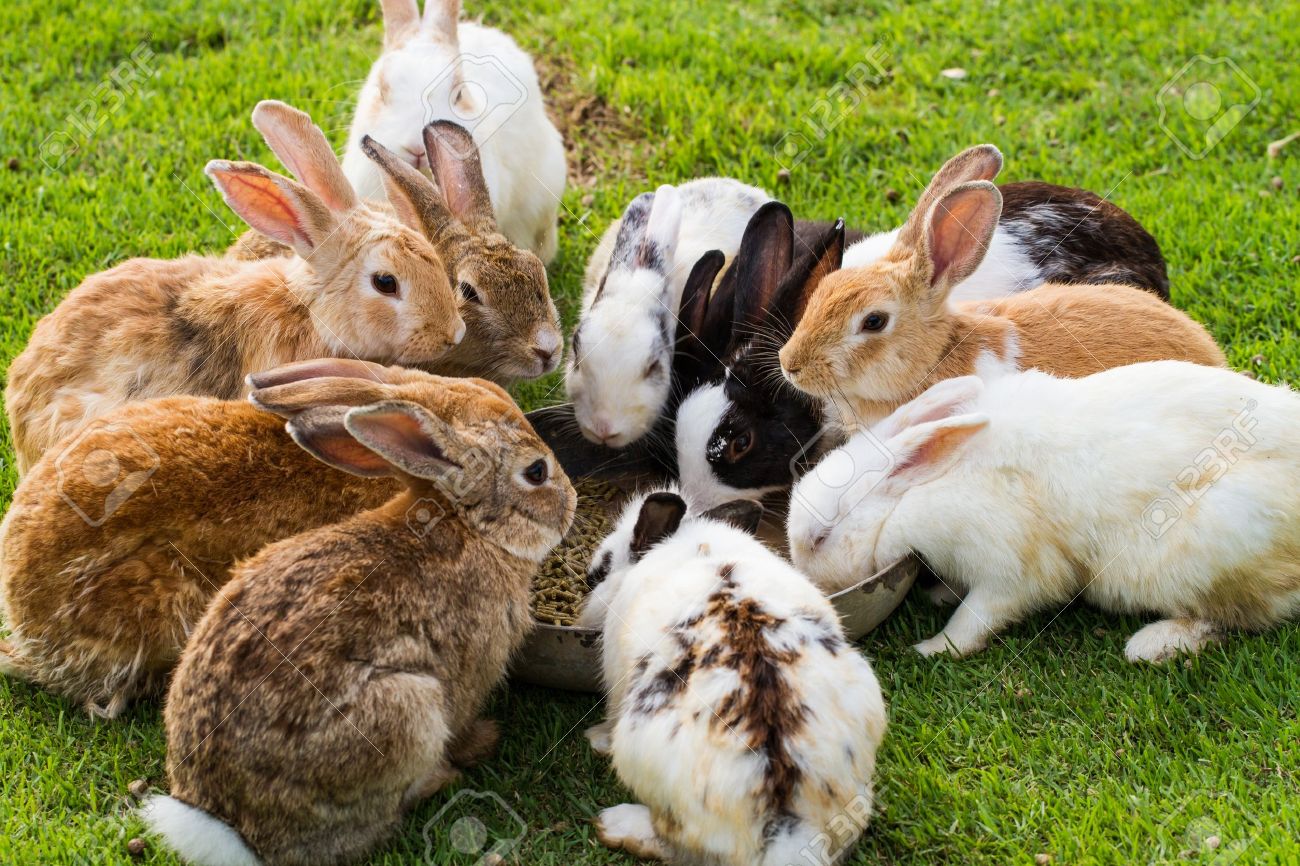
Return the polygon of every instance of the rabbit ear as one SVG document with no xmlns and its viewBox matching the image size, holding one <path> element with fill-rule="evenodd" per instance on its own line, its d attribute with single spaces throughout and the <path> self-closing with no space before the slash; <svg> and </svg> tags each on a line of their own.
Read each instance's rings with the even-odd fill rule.
<svg viewBox="0 0 1300 866">
<path fill-rule="evenodd" d="M 984 382 L 977 376 L 964 376 L 942 380 L 933 385 L 916 398 L 900 407 L 872 429 L 872 434 L 881 441 L 887 441 L 908 428 L 950 417 L 978 399 L 984 388 Z"/>
<path fill-rule="evenodd" d="M 725 256 L 720 250 L 712 250 L 704 254 L 694 265 L 684 287 L 676 336 L 676 352 L 681 361 L 675 361 L 674 367 L 683 364 L 698 367 L 686 375 L 691 378 L 717 366 L 730 334 L 730 322 L 727 316 L 726 329 L 721 335 L 712 332 L 707 314 L 711 308 L 710 294 L 718 273 L 725 264 Z"/>
<path fill-rule="evenodd" d="M 788 207 L 778 201 L 769 201 L 755 212 L 746 227 L 732 267 L 736 274 L 732 316 L 736 326 L 733 332 L 733 341 L 746 338 L 758 327 L 766 323 L 774 309 L 783 278 L 791 266 L 793 257 L 794 227 L 793 217 Z"/>
<path fill-rule="evenodd" d="M 436 39 L 448 42 L 454 46 L 458 45 L 458 27 L 461 4 L 460 0 L 426 0 L 421 28 L 427 34 Z"/>
<path fill-rule="evenodd" d="M 214 160 L 205 165 L 205 172 L 217 187 L 226 202 L 247 224 L 273 239 L 291 247 L 301 257 L 308 258 L 339 226 L 336 217 L 317 195 L 305 187 L 254 163 Z"/>
<path fill-rule="evenodd" d="M 341 212 L 349 210 L 357 205 L 358 201 L 354 190 L 343 173 L 336 156 L 324 135 L 307 114 L 279 101 L 263 99 L 252 112 L 252 121 L 274 153 L 296 178 L 319 196 L 330 209 Z"/>
<path fill-rule="evenodd" d="M 919 271 L 927 277 L 931 300 L 937 302 L 946 298 L 951 289 L 971 275 L 983 261 L 1001 215 L 1001 194 L 990 181 L 975 181 L 957 186 L 936 203 L 929 217 L 926 232 L 915 253 Z"/>
<path fill-rule="evenodd" d="M 633 530 L 631 549 L 634 558 L 638 558 L 657 543 L 676 532 L 686 512 L 686 504 L 679 495 L 669 492 L 658 492 L 648 496 L 643 503 Z"/>
<path fill-rule="evenodd" d="M 347 407 L 337 406 L 316 407 L 303 412 L 286 423 L 286 429 L 294 441 L 307 452 L 328 465 L 353 474 L 365 477 L 377 477 L 392 474 L 390 467 L 381 457 L 357 441 L 346 429 L 344 423 Z"/>
<path fill-rule="evenodd" d="M 366 134 L 361 141 L 361 150 L 380 168 L 388 198 L 403 223 L 432 241 L 454 220 L 434 185 L 416 169 Z"/>
<path fill-rule="evenodd" d="M 431 170 L 451 214 L 465 224 L 482 233 L 495 231 L 496 225 L 492 203 L 482 170 L 478 149 L 469 131 L 450 120 L 436 120 L 423 129 L 423 138 Z"/>
<path fill-rule="evenodd" d="M 921 240 L 926 222 L 935 203 L 957 185 L 977 180 L 992 181 L 1000 172 L 1003 162 L 1001 152 L 994 146 L 987 143 L 966 149 L 952 158 L 935 174 L 901 229 L 895 241 L 895 248 L 913 249 Z"/>
<path fill-rule="evenodd" d="M 887 442 L 886 447 L 894 457 L 894 462 L 880 486 L 898 493 L 918 484 L 933 480 L 943 474 L 956 460 L 960 450 L 972 437 L 988 426 L 990 418 L 981 412 L 950 417 L 909 428 Z"/>
<path fill-rule="evenodd" d="M 637 249 L 636 266 L 653 270 L 666 274 L 671 260 L 675 252 L 682 214 L 681 196 L 675 187 L 664 185 L 657 188 L 646 224 L 645 233 Z"/>
<path fill-rule="evenodd" d="M 460 464 L 448 455 L 466 450 L 461 438 L 450 425 L 421 406 L 408 401 L 387 401 L 348 410 L 344 422 L 346 429 L 360 442 L 397 470 L 407 475 L 445 483 L 450 475 L 460 469 Z"/>
<path fill-rule="evenodd" d="M 787 275 L 778 294 L 775 309 L 781 324 L 785 326 L 787 334 L 798 324 L 808 300 L 824 278 L 841 269 L 845 245 L 845 221 L 841 218 L 834 223 L 814 244 L 811 248 L 798 258 Z"/>
<path fill-rule="evenodd" d="M 400 46 L 418 28 L 419 12 L 417 0 L 381 0 L 384 26 L 384 46 L 387 51 Z"/>
<path fill-rule="evenodd" d="M 640 193 L 629 203 L 622 214 L 613 252 L 610 259 L 609 270 L 621 269 L 626 270 L 637 267 L 638 253 L 645 235 L 648 220 L 655 198 L 655 193 Z"/>
<path fill-rule="evenodd" d="M 245 381 L 253 389 L 267 388 L 314 378 L 337 377 L 367 379 L 381 383 L 392 383 L 393 379 L 388 368 L 377 363 L 350 358 L 320 358 L 286 364 L 264 371 L 249 374 Z"/>
<path fill-rule="evenodd" d="M 719 521 L 751 534 L 757 533 L 764 511 L 763 507 L 760 503 L 750 500 L 736 500 L 716 507 L 704 512 L 701 516 L 705 518 Z"/>
<path fill-rule="evenodd" d="M 367 378 L 331 377 L 320 377 L 288 382 L 255 390 L 249 394 L 249 401 L 259 409 L 290 418 L 308 409 L 325 406 L 352 407 L 365 405 L 389 399 L 393 394 L 388 386 Z"/>
</svg>

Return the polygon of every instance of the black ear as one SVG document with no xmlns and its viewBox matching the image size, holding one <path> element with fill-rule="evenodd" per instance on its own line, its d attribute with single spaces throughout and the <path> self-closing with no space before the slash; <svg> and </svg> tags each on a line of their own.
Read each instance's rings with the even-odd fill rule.
<svg viewBox="0 0 1300 866">
<path fill-rule="evenodd" d="M 714 281 L 726 262 L 722 251 L 714 250 L 705 253 L 695 264 L 686 282 L 679 310 L 674 362 L 674 377 L 686 389 L 701 381 L 720 365 L 720 353 L 725 344 L 726 336 L 722 337 L 723 346 L 715 345 L 718 339 L 707 333 L 707 316 Z"/>
<path fill-rule="evenodd" d="M 669 492 L 658 492 L 650 495 L 642 505 L 633 531 L 631 550 L 634 557 L 638 557 L 659 542 L 676 532 L 686 512 L 686 505 L 679 495 Z"/>
<path fill-rule="evenodd" d="M 750 500 L 734 500 L 704 512 L 702 517 L 727 523 L 750 534 L 756 534 L 764 512 L 763 507 L 760 503 Z"/>
<path fill-rule="evenodd" d="M 779 201 L 770 201 L 763 205 L 751 218 L 746 228 L 732 269 L 736 272 L 733 318 L 737 335 L 744 335 L 767 322 L 776 302 L 779 288 L 792 263 L 794 239 L 794 220 L 789 208 Z"/>
<path fill-rule="evenodd" d="M 841 268 L 845 245 L 845 222 L 841 218 L 811 239 L 806 249 L 800 254 L 784 277 L 773 305 L 773 313 L 783 327 L 791 331 L 798 322 L 808 301 L 819 284 L 825 277 Z"/>
</svg>

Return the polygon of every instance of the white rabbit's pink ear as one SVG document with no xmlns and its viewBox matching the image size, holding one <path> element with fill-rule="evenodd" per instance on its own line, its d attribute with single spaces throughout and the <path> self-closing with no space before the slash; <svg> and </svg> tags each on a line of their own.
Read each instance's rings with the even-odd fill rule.
<svg viewBox="0 0 1300 866">
<path fill-rule="evenodd" d="M 425 7 L 421 29 L 428 35 L 437 40 L 448 42 L 454 47 L 458 45 L 458 26 L 462 0 L 425 0 Z"/>
<path fill-rule="evenodd" d="M 300 256 L 307 259 L 337 228 L 338 222 L 332 213 L 317 196 L 305 187 L 254 163 L 214 160 L 205 165 L 205 171 L 221 193 L 226 203 L 250 226 L 271 238 L 289 246 Z"/>
<path fill-rule="evenodd" d="M 962 376 L 939 381 L 913 400 L 903 405 L 873 427 L 871 432 L 880 441 L 887 441 L 908 428 L 929 422 L 941 420 L 955 415 L 978 399 L 984 388 L 984 382 L 977 376 Z"/>
<path fill-rule="evenodd" d="M 386 51 L 401 46 L 419 27 L 419 9 L 416 0 L 381 0 L 384 26 L 384 43 Z"/>
<path fill-rule="evenodd" d="M 342 171 L 335 153 L 321 130 L 312 121 L 309 115 L 277 100 L 262 100 L 252 112 L 252 121 L 271 149 L 296 178 L 318 195 L 329 208 L 340 212 L 349 210 L 357 205 L 358 200 L 353 188 Z"/>
<path fill-rule="evenodd" d="M 1002 198 L 996 186 L 987 181 L 975 181 L 957 186 L 937 201 L 928 218 L 925 233 L 916 251 L 916 267 L 928 284 L 930 299 L 935 302 L 943 301 L 952 289 L 972 274 L 984 259 L 1001 214 Z"/>
<path fill-rule="evenodd" d="M 934 479 L 945 473 L 958 458 L 962 449 L 970 439 L 988 426 L 989 417 L 981 413 L 970 413 L 911 427 L 889 440 L 886 445 L 894 461 L 881 483 L 882 488 L 897 492 Z"/>
<path fill-rule="evenodd" d="M 675 187 L 663 185 L 656 190 L 647 220 L 645 232 L 637 251 L 637 266 L 666 273 L 675 251 L 682 218 L 682 205 L 680 193 Z"/>
<path fill-rule="evenodd" d="M 390 465 L 377 454 L 360 443 L 346 429 L 344 422 L 348 406 L 324 406 L 303 411 L 286 423 L 286 429 L 297 444 L 318 459 L 330 466 L 363 477 L 378 477 L 393 474 Z"/>
<path fill-rule="evenodd" d="M 449 424 L 419 405 L 408 401 L 392 400 L 351 409 L 343 421 L 349 433 L 393 468 L 409 476 L 440 482 L 450 482 L 459 490 L 468 490 L 487 479 L 483 477 L 469 478 L 468 473 L 473 472 L 483 476 L 483 461 L 463 452 L 472 450 Z"/>
</svg>

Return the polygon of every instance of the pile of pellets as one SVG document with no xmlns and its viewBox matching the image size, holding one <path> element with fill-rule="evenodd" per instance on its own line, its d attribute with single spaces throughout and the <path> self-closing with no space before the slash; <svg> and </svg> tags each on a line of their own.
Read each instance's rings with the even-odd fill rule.
<svg viewBox="0 0 1300 866">
<path fill-rule="evenodd" d="M 543 563 L 532 585 L 532 607 L 536 621 L 550 625 L 567 626 L 575 623 L 583 602 L 590 589 L 586 580 L 586 571 L 593 551 L 612 528 L 611 507 L 620 493 L 619 488 L 607 482 L 588 479 L 574 482 L 578 498 L 574 520 L 566 536 Z"/>
</svg>

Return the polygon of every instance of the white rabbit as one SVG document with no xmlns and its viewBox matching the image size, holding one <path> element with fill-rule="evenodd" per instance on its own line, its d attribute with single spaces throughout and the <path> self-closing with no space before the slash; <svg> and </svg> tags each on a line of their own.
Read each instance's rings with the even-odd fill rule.
<svg viewBox="0 0 1300 866">
<path fill-rule="evenodd" d="M 608 689 L 608 745 L 617 775 L 646 805 L 627 804 L 603 810 L 597 820 L 598 836 L 609 847 L 686 863 L 785 866 L 818 854 L 833 864 L 853 845 L 871 817 L 875 755 L 888 723 L 884 699 L 870 664 L 844 639 L 834 607 L 806 578 L 752 536 L 763 510 L 755 502 L 736 502 L 687 518 L 685 501 L 668 490 L 634 499 L 596 556 L 596 569 L 609 569 L 583 613 L 587 625 L 603 625 L 603 677 Z"/>
<path fill-rule="evenodd" d="M 788 527 L 794 562 L 833 588 L 913 550 L 966 596 L 942 632 L 916 646 L 925 655 L 948 651 L 962 656 L 982 649 L 992 635 L 1039 609 L 1062 606 L 1079 597 L 1111 612 L 1153 612 L 1164 618 L 1136 632 L 1125 647 L 1129 660 L 1163 661 L 1181 652 L 1194 653 L 1227 629 L 1263 629 L 1300 613 L 1300 516 L 1295 492 L 1300 486 L 1300 395 L 1225 370 L 1176 361 L 1156 361 L 1111 369 L 1079 379 L 1061 379 L 1033 370 L 983 383 L 973 376 L 943 381 L 828 457 L 795 488 Z"/>
<path fill-rule="evenodd" d="M 575 330 L 566 369 L 566 386 L 581 432 L 592 442 L 621 448 L 645 435 L 668 403 L 678 313 L 684 288 L 695 264 L 709 252 L 717 249 L 730 258 L 737 250 L 750 217 L 770 198 L 764 191 L 732 179 L 710 177 L 638 195 L 606 233 L 590 259 L 585 276 L 581 318 Z"/>
<path fill-rule="evenodd" d="M 344 172 L 360 196 L 372 200 L 385 199 L 381 174 L 360 148 L 366 134 L 428 174 L 422 131 L 428 122 L 449 119 L 468 129 L 476 142 L 484 176 L 500 231 L 515 245 L 537 254 L 546 263 L 556 252 L 556 216 L 565 185 L 566 164 L 562 138 L 548 117 L 531 58 L 505 32 L 459 20 L 461 0 L 427 0 L 422 18 L 416 0 L 383 0 L 385 46 L 362 88 L 342 164 Z M 455 190 L 443 190 L 451 198 Z"/>
</svg>

